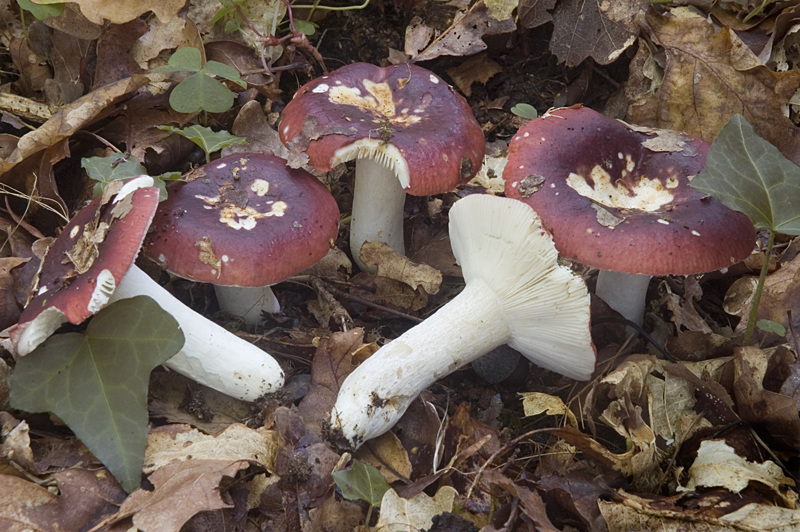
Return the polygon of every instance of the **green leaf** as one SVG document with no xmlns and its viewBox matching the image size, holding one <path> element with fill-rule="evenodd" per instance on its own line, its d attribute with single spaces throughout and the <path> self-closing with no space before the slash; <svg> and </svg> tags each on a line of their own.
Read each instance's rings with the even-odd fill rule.
<svg viewBox="0 0 800 532">
<path fill-rule="evenodd" d="M 192 141 L 203 149 L 207 156 L 225 147 L 234 145 L 247 144 L 246 138 L 235 136 L 224 130 L 216 132 L 209 128 L 197 125 L 193 125 L 184 129 L 180 129 L 170 126 L 161 125 L 156 127 L 160 129 L 170 131 L 185 137 Z"/>
<path fill-rule="evenodd" d="M 169 103 L 174 110 L 181 113 L 194 113 L 202 110 L 213 113 L 219 113 L 227 111 L 233 106 L 234 96 L 232 92 L 219 81 L 205 74 L 195 74 L 178 84 L 170 94 Z"/>
<path fill-rule="evenodd" d="M 245 89 L 247 85 L 241 78 L 239 71 L 228 65 L 214 60 L 207 62 L 202 71 L 202 72 L 215 75 L 236 83 Z"/>
<path fill-rule="evenodd" d="M 17 0 L 18 5 L 23 9 L 30 12 L 37 20 L 43 20 L 52 17 L 56 17 L 62 14 L 66 5 L 61 2 L 45 2 L 46 5 L 35 4 L 29 0 Z"/>
<path fill-rule="evenodd" d="M 774 333 L 780 336 L 785 336 L 786 332 L 786 328 L 781 324 L 771 320 L 763 319 L 757 321 L 756 326 L 763 331 L 768 332 Z"/>
<path fill-rule="evenodd" d="M 209 20 L 209 25 L 212 25 L 230 13 L 234 12 L 235 8 L 232 6 L 224 6 L 217 10 L 213 17 Z"/>
<path fill-rule="evenodd" d="M 174 52 L 170 58 L 167 65 L 158 67 L 151 69 L 151 72 L 174 71 L 187 71 L 198 72 L 203 68 L 201 53 L 197 48 L 191 47 L 183 47 Z"/>
<path fill-rule="evenodd" d="M 304 35 L 310 36 L 314 34 L 317 26 L 313 23 L 309 21 L 295 19 L 294 21 L 295 27 L 299 33 L 306 34 Z"/>
<path fill-rule="evenodd" d="M 387 481 L 375 467 L 364 464 L 355 459 L 350 470 L 336 472 L 332 474 L 335 483 L 341 490 L 344 497 L 349 500 L 363 500 L 372 506 L 379 507 L 382 499 L 385 492 L 391 488 Z"/>
<path fill-rule="evenodd" d="M 98 312 L 88 325 L 85 333 L 66 333 L 52 336 L 32 352 L 18 361 L 11 378 L 11 403 L 13 407 L 30 412 L 53 412 L 63 420 L 98 459 L 104 463 L 127 492 L 131 492 L 140 485 L 148 423 L 147 394 L 150 371 L 176 354 L 183 347 L 184 337 L 176 321 L 149 297 L 139 296 L 117 302 Z"/>
<path fill-rule="evenodd" d="M 168 197 L 166 186 L 168 181 L 175 181 L 181 179 L 182 175 L 180 172 L 167 172 L 156 176 L 152 176 L 154 181 L 154 186 L 159 189 L 159 202 L 166 200 Z"/>
<path fill-rule="evenodd" d="M 81 165 L 86 171 L 89 177 L 97 182 L 93 189 L 93 198 L 101 195 L 106 186 L 113 181 L 147 174 L 147 169 L 132 158 L 125 160 L 125 156 L 120 154 L 113 154 L 105 157 L 93 157 L 81 159 Z"/>
<path fill-rule="evenodd" d="M 691 181 L 691 186 L 714 197 L 729 208 L 742 212 L 749 217 L 755 227 L 769 229 L 775 232 L 790 235 L 800 235 L 800 168 L 784 157 L 776 147 L 756 134 L 752 126 L 740 115 L 734 115 L 721 130 L 709 149 L 704 170 Z"/>
<path fill-rule="evenodd" d="M 536 118 L 538 115 L 536 108 L 529 104 L 525 103 L 518 103 L 510 109 L 512 113 L 523 118 L 532 119 Z"/>
</svg>

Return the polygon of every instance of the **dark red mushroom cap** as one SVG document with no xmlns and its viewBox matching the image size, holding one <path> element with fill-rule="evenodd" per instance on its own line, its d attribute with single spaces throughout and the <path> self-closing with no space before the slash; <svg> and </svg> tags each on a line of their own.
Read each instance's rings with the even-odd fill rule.
<svg viewBox="0 0 800 532">
<path fill-rule="evenodd" d="M 23 312 L 17 325 L 10 332 L 11 341 L 16 345 L 26 328 L 45 310 L 55 308 L 61 311 L 66 319 L 73 324 L 81 323 L 104 305 L 135 260 L 158 204 L 159 192 L 157 188 L 149 186 L 135 190 L 117 202 L 115 196 L 106 195 L 96 198 L 70 220 L 47 252 L 38 276 L 38 290 Z"/>
<path fill-rule="evenodd" d="M 555 244 L 561 255 L 597 268 L 628 273 L 656 275 L 701 273 L 726 267 L 745 258 L 752 250 L 755 238 L 754 230 L 748 218 L 689 186 L 689 181 L 703 169 L 709 144 L 703 140 L 673 131 L 639 128 L 604 116 L 588 108 L 574 107 L 555 110 L 531 121 L 520 129 L 510 144 L 508 162 L 503 173 L 506 195 L 527 202 L 542 218 L 546 226 L 552 230 Z"/>
<path fill-rule="evenodd" d="M 188 279 L 225 286 L 263 286 L 277 283 L 320 260 L 327 252 L 337 233 L 339 212 L 335 201 L 325 186 L 304 170 L 287 168 L 283 159 L 271 155 L 238 153 L 221 158 L 194 170 L 186 176 L 187 182 L 179 182 L 168 186 L 169 198 L 160 204 L 144 247 L 145 254 L 170 272 Z"/>
<path fill-rule="evenodd" d="M 306 152 L 311 166 L 320 171 L 328 171 L 337 164 L 355 158 L 353 154 L 343 158 L 337 152 L 359 142 L 373 141 L 394 146 L 405 160 L 406 169 L 395 167 L 396 172 L 406 192 L 413 195 L 425 195 L 445 192 L 475 175 L 481 166 L 485 148 L 484 136 L 466 101 L 439 77 L 427 70 L 413 65 L 401 64 L 383 68 L 365 63 L 353 63 L 312 81 L 301 87 L 284 110 L 279 130 L 281 139 L 293 153 Z M 407 168 L 408 178 L 402 175 Z"/>
</svg>

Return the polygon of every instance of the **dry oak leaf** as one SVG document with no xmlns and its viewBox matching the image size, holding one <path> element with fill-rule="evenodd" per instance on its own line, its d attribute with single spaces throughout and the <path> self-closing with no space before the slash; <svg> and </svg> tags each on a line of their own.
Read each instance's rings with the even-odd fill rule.
<svg viewBox="0 0 800 532">
<path fill-rule="evenodd" d="M 555 6 L 557 0 L 520 0 L 517 12 L 522 26 L 526 28 L 533 28 L 551 21 L 553 17 L 549 11 Z"/>
<path fill-rule="evenodd" d="M 50 119 L 35 130 L 22 136 L 19 140 L 16 147 L 7 159 L 0 159 L 0 174 L 5 173 L 26 158 L 59 142 L 69 137 L 79 130 L 93 122 L 103 111 L 117 99 L 136 90 L 149 82 L 148 77 L 136 75 L 92 92 L 61 108 Z"/>
<path fill-rule="evenodd" d="M 219 484 L 223 476 L 232 477 L 241 469 L 248 467 L 248 461 L 210 460 L 192 460 L 184 462 L 175 461 L 155 471 L 148 477 L 155 487 L 153 491 L 138 489 L 127 498 L 116 515 L 103 524 L 114 523 L 131 516 L 136 527 L 143 532 L 179 532 L 184 524 L 197 513 L 232 507 L 220 498 Z"/>
<path fill-rule="evenodd" d="M 712 24 L 703 17 L 680 17 L 670 14 L 661 15 L 651 12 L 646 17 L 652 39 L 665 50 L 666 63 L 661 84 L 655 91 L 643 87 L 652 87 L 652 80 L 642 80 L 642 69 L 632 69 L 629 85 L 645 88 L 638 95 L 634 89 L 628 92 L 628 120 L 640 125 L 677 130 L 712 141 L 733 114 L 742 114 L 760 136 L 776 145 L 785 155 L 796 163 L 800 162 L 800 131 L 783 113 L 783 108 L 794 94 L 800 82 L 800 71 L 776 72 L 770 71 L 733 31 L 726 27 L 717 32 Z"/>
<path fill-rule="evenodd" d="M 113 24 L 123 24 L 136 18 L 151 10 L 161 22 L 167 22 L 176 15 L 186 2 L 185 0 L 78 0 L 73 0 L 80 8 L 82 13 L 89 21 L 103 26 L 105 19 Z M 41 0 L 31 0 L 38 4 L 52 3 Z"/>
<path fill-rule="evenodd" d="M 429 529 L 432 525 L 432 518 L 436 515 L 453 510 L 454 501 L 458 493 L 453 487 L 443 486 L 438 489 L 435 495 L 431 497 L 424 493 L 419 493 L 410 499 L 403 499 L 393 489 L 387 490 L 382 499 L 380 517 L 374 529 L 378 532 L 416 532 L 422 529 Z"/>
<path fill-rule="evenodd" d="M 552 15 L 554 26 L 550 47 L 551 52 L 568 67 L 577 66 L 588 57 L 592 57 L 597 63 L 605 65 L 610 63 L 635 42 L 638 34 L 638 23 L 645 11 L 647 4 L 642 0 L 562 0 L 556 7 Z"/>
</svg>

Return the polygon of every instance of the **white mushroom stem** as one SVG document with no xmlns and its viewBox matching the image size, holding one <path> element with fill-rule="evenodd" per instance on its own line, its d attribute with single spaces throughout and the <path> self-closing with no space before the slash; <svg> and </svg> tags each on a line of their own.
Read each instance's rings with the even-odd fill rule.
<svg viewBox="0 0 800 532">
<path fill-rule="evenodd" d="M 557 262 L 557 254 L 551 238 L 532 209 L 522 202 L 492 196 L 474 195 L 458 201 L 450 211 L 450 236 L 454 253 L 463 270 L 466 286 L 460 294 L 431 317 L 380 349 L 346 378 L 339 392 L 332 414 L 331 423 L 354 447 L 389 430 L 402 415 L 416 396 L 437 379 L 454 371 L 498 346 L 506 343 L 540 366 L 577 379 L 588 380 L 594 370 L 595 356 L 589 329 L 589 296 L 583 281 Z"/>
<path fill-rule="evenodd" d="M 350 246 L 353 257 L 361 270 L 374 272 L 375 268 L 369 269 L 361 262 L 360 249 L 364 242 L 377 241 L 384 242 L 399 253 L 404 255 L 403 213 L 406 194 L 393 170 L 388 166 L 371 159 L 359 159 L 356 163 L 356 170 L 350 231 Z"/>
<path fill-rule="evenodd" d="M 606 270 L 600 270 L 598 275 L 595 293 L 613 309 L 620 313 L 623 317 L 641 326 L 643 322 L 648 285 L 652 276 L 643 274 L 634 274 L 617 272 Z"/>
<path fill-rule="evenodd" d="M 140 295 L 149 296 L 176 319 L 185 336 L 185 343 L 180 352 L 165 363 L 167 367 L 213 389 L 242 400 L 252 401 L 264 394 L 276 391 L 284 384 L 284 372 L 272 356 L 190 309 L 134 265 L 120 282 L 108 303 Z"/>
<path fill-rule="evenodd" d="M 272 314 L 280 312 L 280 305 L 269 285 L 261 287 L 215 286 L 216 297 L 221 309 L 234 317 L 242 318 L 247 325 L 254 326 L 259 324 L 262 320 L 262 313 Z"/>
</svg>

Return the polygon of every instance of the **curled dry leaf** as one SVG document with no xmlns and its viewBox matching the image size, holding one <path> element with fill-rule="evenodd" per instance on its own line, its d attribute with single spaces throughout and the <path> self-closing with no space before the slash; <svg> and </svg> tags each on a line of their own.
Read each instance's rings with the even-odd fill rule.
<svg viewBox="0 0 800 532">
<path fill-rule="evenodd" d="M 471 87 L 473 83 L 485 83 L 494 76 L 502 71 L 502 67 L 497 63 L 489 58 L 487 54 L 483 53 L 468 59 L 456 67 L 451 68 L 447 70 L 448 74 L 458 88 L 465 96 L 469 97 L 472 92 Z"/>
<path fill-rule="evenodd" d="M 430 60 L 443 55 L 460 56 L 467 56 L 475 54 L 486 49 L 488 45 L 481 39 L 485 35 L 493 35 L 509 33 L 516 29 L 516 25 L 511 18 L 499 22 L 491 17 L 487 7 L 483 0 L 479 0 L 465 13 L 457 15 L 452 25 L 446 30 L 440 34 L 425 48 L 426 42 L 425 36 L 429 37 L 433 35 L 433 30 L 426 31 L 420 26 L 410 34 L 416 42 L 411 42 L 407 31 L 407 43 L 405 49 L 406 54 L 415 62 Z"/>
<path fill-rule="evenodd" d="M 421 287 L 429 294 L 437 294 L 442 281 L 442 273 L 426 264 L 418 264 L 413 262 L 393 249 L 383 242 L 365 242 L 361 249 L 361 258 L 366 266 L 377 266 L 377 275 L 402 282 L 415 289 Z"/>
</svg>

